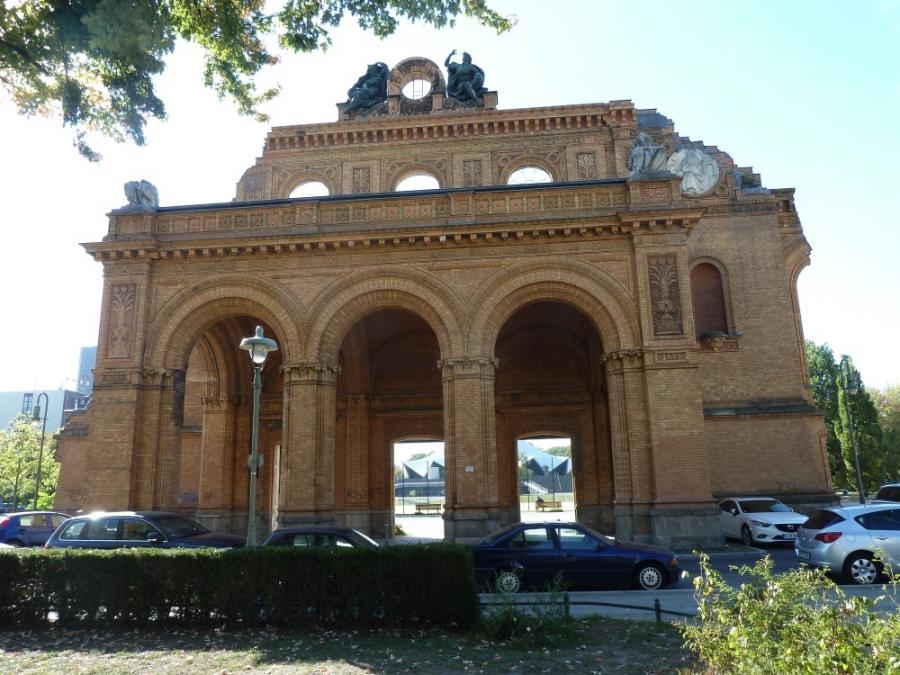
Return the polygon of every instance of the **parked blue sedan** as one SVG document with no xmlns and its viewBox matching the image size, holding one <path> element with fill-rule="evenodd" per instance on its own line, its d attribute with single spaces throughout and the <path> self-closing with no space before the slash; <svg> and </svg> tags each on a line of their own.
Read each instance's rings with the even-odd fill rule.
<svg viewBox="0 0 900 675">
<path fill-rule="evenodd" d="M 70 517 L 66 514 L 47 511 L 28 511 L 3 514 L 0 514 L 0 542 L 16 547 L 29 546 L 42 546 L 61 523 Z"/>
<path fill-rule="evenodd" d="M 632 543 L 620 542 L 578 523 L 566 522 L 545 522 L 541 523 L 515 523 L 489 536 L 472 546 L 475 577 L 479 586 L 503 593 L 515 593 L 524 589 L 546 590 L 554 586 L 558 578 L 568 589 L 629 588 L 656 590 L 668 584 L 675 584 L 682 578 L 683 572 L 675 553 L 662 547 Z"/>
</svg>

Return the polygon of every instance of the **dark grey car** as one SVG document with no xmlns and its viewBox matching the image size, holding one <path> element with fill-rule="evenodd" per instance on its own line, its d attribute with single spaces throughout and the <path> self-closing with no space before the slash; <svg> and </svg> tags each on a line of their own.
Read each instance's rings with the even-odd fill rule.
<svg viewBox="0 0 900 675">
<path fill-rule="evenodd" d="M 246 545 L 244 537 L 222 532 L 213 532 L 196 522 L 177 513 L 152 511 L 125 511 L 121 512 L 98 512 L 71 518 L 62 524 L 47 540 L 44 548 L 96 548 L 103 549 L 148 547 L 171 548 L 234 548 Z"/>
</svg>

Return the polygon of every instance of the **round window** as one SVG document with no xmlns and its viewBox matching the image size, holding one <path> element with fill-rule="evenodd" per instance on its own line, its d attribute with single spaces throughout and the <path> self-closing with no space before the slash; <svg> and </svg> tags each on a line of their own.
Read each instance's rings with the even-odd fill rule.
<svg viewBox="0 0 900 675">
<path fill-rule="evenodd" d="M 431 84 L 428 80 L 416 78 L 410 81 L 403 86 L 402 91 L 404 97 L 413 100 L 419 100 L 424 98 L 431 93 Z"/>
</svg>

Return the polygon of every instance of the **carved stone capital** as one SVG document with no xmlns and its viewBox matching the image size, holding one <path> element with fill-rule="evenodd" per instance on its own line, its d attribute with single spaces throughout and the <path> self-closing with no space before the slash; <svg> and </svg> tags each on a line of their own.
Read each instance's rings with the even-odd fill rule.
<svg viewBox="0 0 900 675">
<path fill-rule="evenodd" d="M 644 360 L 644 354 L 642 350 L 636 349 L 626 349 L 604 354 L 602 358 L 609 371 L 620 371 L 629 368 L 638 368 L 643 366 Z"/>
<path fill-rule="evenodd" d="M 174 371 L 163 368 L 151 368 L 145 367 L 140 370 L 141 383 L 146 386 L 164 386 L 171 383 Z"/>
<path fill-rule="evenodd" d="M 474 376 L 483 377 L 493 377 L 495 371 L 499 366 L 499 360 L 495 357 L 450 357 L 437 361 L 437 366 L 442 372 L 443 378 L 448 379 L 456 377 Z"/>
<path fill-rule="evenodd" d="M 327 364 L 311 362 L 300 362 L 302 363 L 285 364 L 282 369 L 285 384 L 289 384 L 304 383 L 309 384 L 313 383 L 320 384 L 335 385 L 337 376 L 341 373 L 340 366 L 335 364 Z"/>
</svg>

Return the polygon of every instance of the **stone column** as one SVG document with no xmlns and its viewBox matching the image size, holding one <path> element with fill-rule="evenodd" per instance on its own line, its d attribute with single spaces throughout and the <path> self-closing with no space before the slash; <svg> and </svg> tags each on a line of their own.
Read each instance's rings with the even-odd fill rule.
<svg viewBox="0 0 900 675">
<path fill-rule="evenodd" d="M 284 438 L 279 469 L 278 508 L 275 520 L 279 527 L 299 522 L 334 522 L 335 385 L 339 369 L 336 365 L 316 363 L 299 363 L 284 365 Z"/>
<path fill-rule="evenodd" d="M 499 481 L 496 445 L 494 390 L 495 382 L 494 374 L 499 362 L 493 357 L 460 357 L 440 360 L 437 365 L 442 371 L 445 438 L 445 468 L 446 502 L 444 517 L 446 538 L 451 541 L 481 537 L 499 527 L 503 521 L 499 503 Z"/>
</svg>

